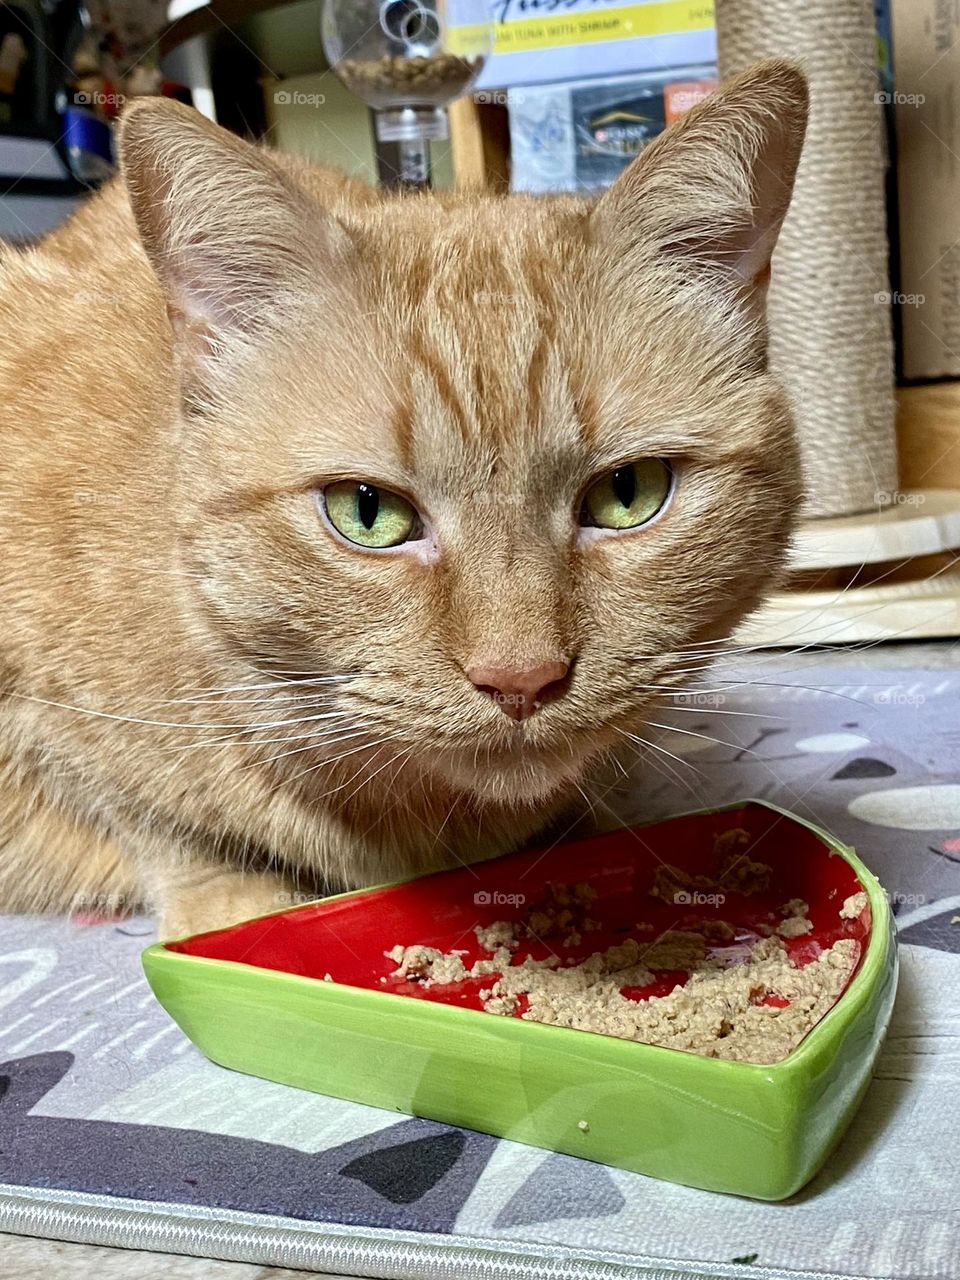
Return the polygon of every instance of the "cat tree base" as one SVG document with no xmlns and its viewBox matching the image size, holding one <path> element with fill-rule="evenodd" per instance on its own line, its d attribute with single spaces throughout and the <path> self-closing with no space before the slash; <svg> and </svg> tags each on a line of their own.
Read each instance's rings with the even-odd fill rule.
<svg viewBox="0 0 960 1280">
<path fill-rule="evenodd" d="M 890 495 L 891 501 L 878 512 L 806 522 L 796 534 L 787 589 L 775 594 L 737 633 L 737 642 L 768 647 L 785 647 L 960 637 L 960 489 L 915 489 Z"/>
</svg>

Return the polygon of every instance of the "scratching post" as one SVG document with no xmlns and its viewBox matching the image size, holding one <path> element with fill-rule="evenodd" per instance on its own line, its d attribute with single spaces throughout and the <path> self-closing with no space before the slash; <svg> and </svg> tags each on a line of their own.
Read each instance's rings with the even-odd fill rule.
<svg viewBox="0 0 960 1280">
<path fill-rule="evenodd" d="M 720 71 L 725 77 L 771 55 L 798 58 L 811 81 L 811 117 L 793 199 L 775 254 L 769 304 L 771 366 L 785 385 L 795 404 L 805 482 L 807 516 L 839 515 L 874 510 L 897 490 L 894 388 L 884 184 L 885 165 L 872 0 L 716 0 Z"/>
</svg>

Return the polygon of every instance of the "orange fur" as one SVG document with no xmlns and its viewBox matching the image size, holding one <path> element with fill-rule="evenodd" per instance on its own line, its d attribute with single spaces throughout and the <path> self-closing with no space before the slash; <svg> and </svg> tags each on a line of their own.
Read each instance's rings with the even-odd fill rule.
<svg viewBox="0 0 960 1280">
<path fill-rule="evenodd" d="M 762 284 L 799 155 L 806 107 L 803 79 L 788 63 L 767 63 L 739 78 L 661 137 L 598 202 L 467 195 L 384 196 L 301 162 L 251 148 L 176 104 L 145 100 L 128 110 L 123 131 L 124 181 L 111 185 L 39 247 L 0 256 L 0 434 L 3 444 L 0 605 L 0 907 L 62 908 L 91 892 L 147 901 L 173 933 L 268 907 L 294 884 L 361 884 L 499 853 L 530 837 L 569 803 L 571 789 L 642 720 L 655 694 L 681 682 L 683 648 L 724 634 L 758 601 L 780 567 L 799 492 L 790 410 L 764 363 Z M 335 478 L 372 479 L 409 496 L 432 522 L 433 546 L 374 555 L 338 543 L 317 515 L 317 488 Z M 673 458 L 679 482 L 668 512 L 630 535 L 595 536 L 575 523 L 583 488 L 602 471 L 649 454 Z M 567 692 L 518 725 L 466 681 L 467 666 L 574 662 Z"/>
</svg>

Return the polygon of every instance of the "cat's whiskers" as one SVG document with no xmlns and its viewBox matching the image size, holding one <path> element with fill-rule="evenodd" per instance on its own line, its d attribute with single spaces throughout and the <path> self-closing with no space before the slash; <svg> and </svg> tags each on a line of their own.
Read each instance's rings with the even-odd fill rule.
<svg viewBox="0 0 960 1280">
<path fill-rule="evenodd" d="M 702 643 L 699 649 L 688 646 L 681 646 L 673 652 L 684 659 L 701 657 L 709 660 L 750 656 L 763 652 L 767 655 L 759 660 L 781 665 L 787 660 L 816 648 L 820 654 L 833 652 L 860 653 L 896 637 L 885 636 L 857 643 L 826 645 L 820 640 L 812 640 L 792 648 L 771 648 L 771 641 L 747 645 L 731 644 L 727 649 L 706 651 L 706 646 L 730 642 L 729 636 Z M 856 584 L 857 580 L 868 564 L 865 560 L 856 568 L 851 578 L 824 607 L 805 622 L 803 629 L 807 629 L 825 615 L 826 607 L 834 608 Z M 953 569 L 960 561 L 960 553 L 950 557 L 946 563 L 924 580 L 928 583 Z M 871 587 L 877 586 L 907 563 L 908 559 L 892 562 L 890 568 L 870 582 Z M 882 603 L 861 613 L 860 617 L 865 618 L 886 606 Z M 662 660 L 662 655 L 637 655 L 636 660 Z M 792 638 L 789 633 L 777 638 L 777 646 Z M 841 629 L 848 624 L 845 620 L 834 623 L 834 629 Z M 793 632 L 799 636 L 803 632 Z"/>
<path fill-rule="evenodd" d="M 393 741 L 400 741 L 399 734 L 389 734 L 371 743 L 364 744 L 330 759 L 325 759 L 298 772 L 284 777 L 273 790 L 323 769 L 339 763 L 343 760 L 361 751 L 372 750 L 383 746 Z M 341 785 L 316 797 L 316 799 L 324 799 L 341 791 L 353 781 L 357 774 L 355 773 Z M 298 752 L 284 754 L 300 754 Z M 283 755 L 275 758 L 282 759 Z"/>
<path fill-rule="evenodd" d="M 710 735 L 684 729 L 678 726 L 661 723 L 647 720 L 645 723 L 651 727 L 660 729 L 670 732 L 701 739 L 713 745 L 735 749 L 739 753 L 754 755 L 759 760 L 764 759 L 757 752 L 738 743 L 722 740 Z"/>
<path fill-rule="evenodd" d="M 866 705 L 862 700 L 842 693 L 839 690 L 800 683 L 746 680 L 735 680 L 731 678 L 725 678 L 725 684 L 710 688 L 688 686 L 688 692 L 700 695 L 713 695 L 736 691 L 741 688 L 768 688 L 819 693 L 847 701 L 859 707 Z M 727 714 L 723 709 L 718 708 L 716 714 Z"/>
<path fill-rule="evenodd" d="M 281 752 L 263 759 L 256 759 L 239 766 L 240 771 L 276 763 L 283 759 L 317 750 L 327 745 L 316 733 L 315 735 L 302 735 L 311 739 L 306 745 L 294 748 L 288 751 Z M 362 737 L 369 734 L 371 727 L 368 723 L 355 723 L 346 727 L 357 732 L 346 735 L 336 741 L 345 741 L 349 738 Z M 346 754 L 353 754 L 357 751 L 366 749 L 363 743 Z M 374 732 L 381 732 L 378 726 L 372 726 Z M 285 741 L 295 741 L 299 739 L 294 737 Z M 399 736 L 392 733 L 389 737 L 394 738 Z M 336 761 L 324 761 L 324 763 L 332 763 Z M 390 740 L 383 737 L 382 741 Z"/>
<path fill-rule="evenodd" d="M 323 740 L 327 737 L 339 733 L 344 721 L 353 721 L 352 713 L 345 710 L 326 713 L 322 716 L 307 717 L 301 720 L 281 721 L 267 727 L 264 731 L 288 725 L 293 729 L 312 721 L 339 721 L 340 725 L 334 725 L 327 729 L 313 728 L 302 734 L 291 733 L 275 737 L 262 738 L 254 727 L 238 726 L 237 732 L 186 745 L 166 748 L 184 754 L 194 751 L 222 747 L 258 747 L 302 741 L 308 739 Z"/>
<path fill-rule="evenodd" d="M 315 730 L 311 736 L 313 741 L 306 746 L 265 759 L 251 759 L 224 772 L 223 779 L 225 787 L 219 798 L 221 807 L 226 806 L 237 793 L 250 786 L 251 776 L 250 771 L 259 765 L 266 766 L 289 755 L 300 754 L 311 750 L 328 752 L 335 751 L 342 745 L 370 734 L 370 727 L 346 720 L 343 724 L 327 730 Z M 332 764 L 365 748 L 363 742 L 359 746 L 333 756 L 327 756 L 327 762 Z M 174 763 L 174 769 L 178 768 L 185 757 L 183 750 Z M 273 794 L 278 789 L 274 785 L 268 793 Z M 261 742 L 252 742 L 248 745 L 265 745 Z M 288 740 L 282 738 L 275 741 L 281 744 Z"/>
<path fill-rule="evenodd" d="M 176 700 L 176 705 L 206 707 L 233 707 L 248 708 L 262 705 L 288 707 L 296 707 L 305 704 L 318 703 L 320 698 L 334 695 L 340 690 L 328 690 L 318 689 L 312 693 L 259 695 L 244 698 L 212 698 L 182 699 Z"/>
<path fill-rule="evenodd" d="M 747 710 L 727 709 L 722 707 L 672 705 L 661 709 L 665 711 L 687 714 L 720 715 L 755 718 L 785 722 L 786 717 L 772 713 L 755 712 Z M 672 687 L 666 688 L 658 685 L 641 683 L 632 686 L 636 689 L 646 691 L 653 695 L 670 699 L 698 696 L 702 692 L 694 688 L 677 689 Z"/>
<path fill-rule="evenodd" d="M 862 652 L 890 638 L 884 637 L 857 644 L 825 645 L 820 641 L 810 641 L 792 648 L 782 649 L 781 645 L 792 637 L 790 633 L 777 638 L 776 647 L 768 640 L 751 644 L 738 644 L 728 635 L 709 640 L 682 645 L 669 652 L 681 661 L 701 658 L 709 662 L 725 659 L 765 654 L 760 660 L 781 664 L 785 660 L 815 648 L 822 652 Z M 855 587 L 857 579 L 867 566 L 865 560 L 856 568 L 851 578 L 827 604 L 832 608 L 841 601 L 846 593 Z M 899 560 L 878 577 L 871 580 L 871 586 L 876 586 L 897 571 L 908 560 Z M 955 566 L 960 560 L 958 553 L 926 580 L 932 581 Z M 661 653 L 654 655 L 632 655 L 629 661 L 662 661 L 665 655 Z M 807 628 L 821 619 L 826 611 L 826 605 L 804 623 Z M 863 614 L 864 618 L 885 605 L 881 604 Z M 836 627 L 841 628 L 847 623 L 838 621 Z M 714 647 L 727 644 L 727 648 Z"/>
<path fill-rule="evenodd" d="M 596 809 L 594 801 L 576 778 L 571 779 L 573 785 L 584 800 L 591 816 L 592 821 L 596 823 Z M 559 767 L 561 763 L 558 757 L 553 757 Z"/>
<path fill-rule="evenodd" d="M 217 731 L 223 735 L 216 740 L 203 739 L 185 748 L 178 744 L 165 750 L 183 751 L 205 747 L 228 745 L 265 732 L 290 728 L 313 721 L 330 720 L 345 716 L 346 712 L 326 709 L 314 715 L 303 715 L 293 718 L 287 716 L 251 722 L 237 712 L 237 718 L 225 721 L 213 720 L 181 721 L 154 716 L 112 711 L 11 691 L 9 697 L 35 705 L 44 706 L 106 723 L 125 723 L 166 730 L 175 730 L 195 734 Z M 148 706 L 161 708 L 165 706 L 193 707 L 200 710 L 226 708 L 272 707 L 281 702 L 288 707 L 292 698 L 307 711 L 326 706 L 319 699 L 337 690 L 329 688 L 360 677 L 366 673 L 354 672 L 335 675 L 297 678 L 230 686 L 223 689 L 205 691 L 188 697 L 155 700 Z M 265 690 L 284 690 L 281 694 L 272 692 L 252 698 L 227 698 L 219 695 L 259 693 Z M 309 692 L 287 693 L 292 683 Z M 271 741 L 292 740 L 287 737 Z"/>
<path fill-rule="evenodd" d="M 366 778 L 362 776 L 365 770 L 372 764 L 376 762 L 376 758 L 380 753 L 378 749 L 372 760 L 363 762 L 352 778 L 348 780 L 347 785 L 357 777 L 361 778 L 360 783 L 345 797 L 341 803 L 345 807 L 358 796 L 361 791 L 390 767 L 401 762 L 408 757 L 414 748 L 410 747 L 406 752 L 394 752 L 387 761 Z M 343 789 L 342 786 L 324 794 L 323 798 L 327 798 Z"/>
<path fill-rule="evenodd" d="M 721 663 L 712 660 L 693 667 L 679 667 L 664 673 L 684 680 L 697 674 L 713 673 L 721 685 L 711 688 L 687 684 L 636 685 L 637 688 L 644 688 L 656 696 L 665 697 L 717 695 L 745 686 L 767 687 L 789 689 L 802 689 L 847 699 L 862 705 L 859 700 L 843 694 L 836 690 L 799 683 L 765 682 L 754 680 L 738 680 L 716 669 Z M 771 662 L 777 658 L 786 659 L 803 651 L 803 648 L 781 654 L 771 655 Z M 695 708 L 695 710 L 706 712 L 707 708 Z M 721 714 L 733 714 L 723 712 L 721 708 L 716 710 Z"/>
<path fill-rule="evenodd" d="M 654 756 L 648 756 L 642 749 L 653 745 L 645 740 L 627 734 L 618 730 L 633 743 L 634 762 L 639 762 L 645 767 L 650 766 L 663 779 L 670 785 L 680 785 L 693 795 L 695 793 L 688 779 L 682 777 L 677 771 Z"/>
<path fill-rule="evenodd" d="M 640 748 L 648 748 L 657 752 L 678 764 L 683 765 L 702 778 L 704 778 L 703 772 L 690 762 L 674 754 L 659 744 L 625 730 L 617 728 L 617 732 Z M 684 786 L 694 794 L 689 782 L 670 765 L 663 765 L 668 769 L 674 780 Z"/>
<path fill-rule="evenodd" d="M 275 690 L 289 690 L 293 687 L 300 688 L 311 688 L 315 686 L 338 685 L 345 682 L 365 677 L 369 673 L 359 672 L 352 672 L 333 675 L 291 678 L 259 683 L 237 685 L 195 693 L 189 697 L 168 699 L 157 705 L 172 705 L 200 703 L 226 695 L 240 693 L 258 693 Z M 267 699 L 281 695 L 265 694 Z"/>
<path fill-rule="evenodd" d="M 433 853 L 441 841 L 442 834 L 463 796 L 463 792 L 457 792 L 434 836 L 430 851 Z M 447 848 L 446 843 L 443 848 Z"/>
<path fill-rule="evenodd" d="M 204 730 L 229 730 L 246 731 L 277 727 L 287 722 L 281 720 L 258 725 L 245 725 L 241 723 L 179 722 L 153 719 L 104 711 L 43 698 L 10 690 L 8 697 L 33 704 L 65 711 L 103 721 L 128 723 L 142 726 L 191 731 Z"/>
</svg>

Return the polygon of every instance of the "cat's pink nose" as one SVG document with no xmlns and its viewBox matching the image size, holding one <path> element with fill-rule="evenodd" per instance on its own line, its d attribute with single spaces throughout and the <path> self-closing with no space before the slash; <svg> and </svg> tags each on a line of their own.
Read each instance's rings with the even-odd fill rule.
<svg viewBox="0 0 960 1280">
<path fill-rule="evenodd" d="M 514 720 L 521 721 L 532 715 L 544 701 L 563 694 L 570 663 L 563 661 L 549 661 L 532 667 L 523 668 L 477 665 L 466 668 L 466 675 L 478 690 L 490 697 L 503 712 Z"/>
</svg>

